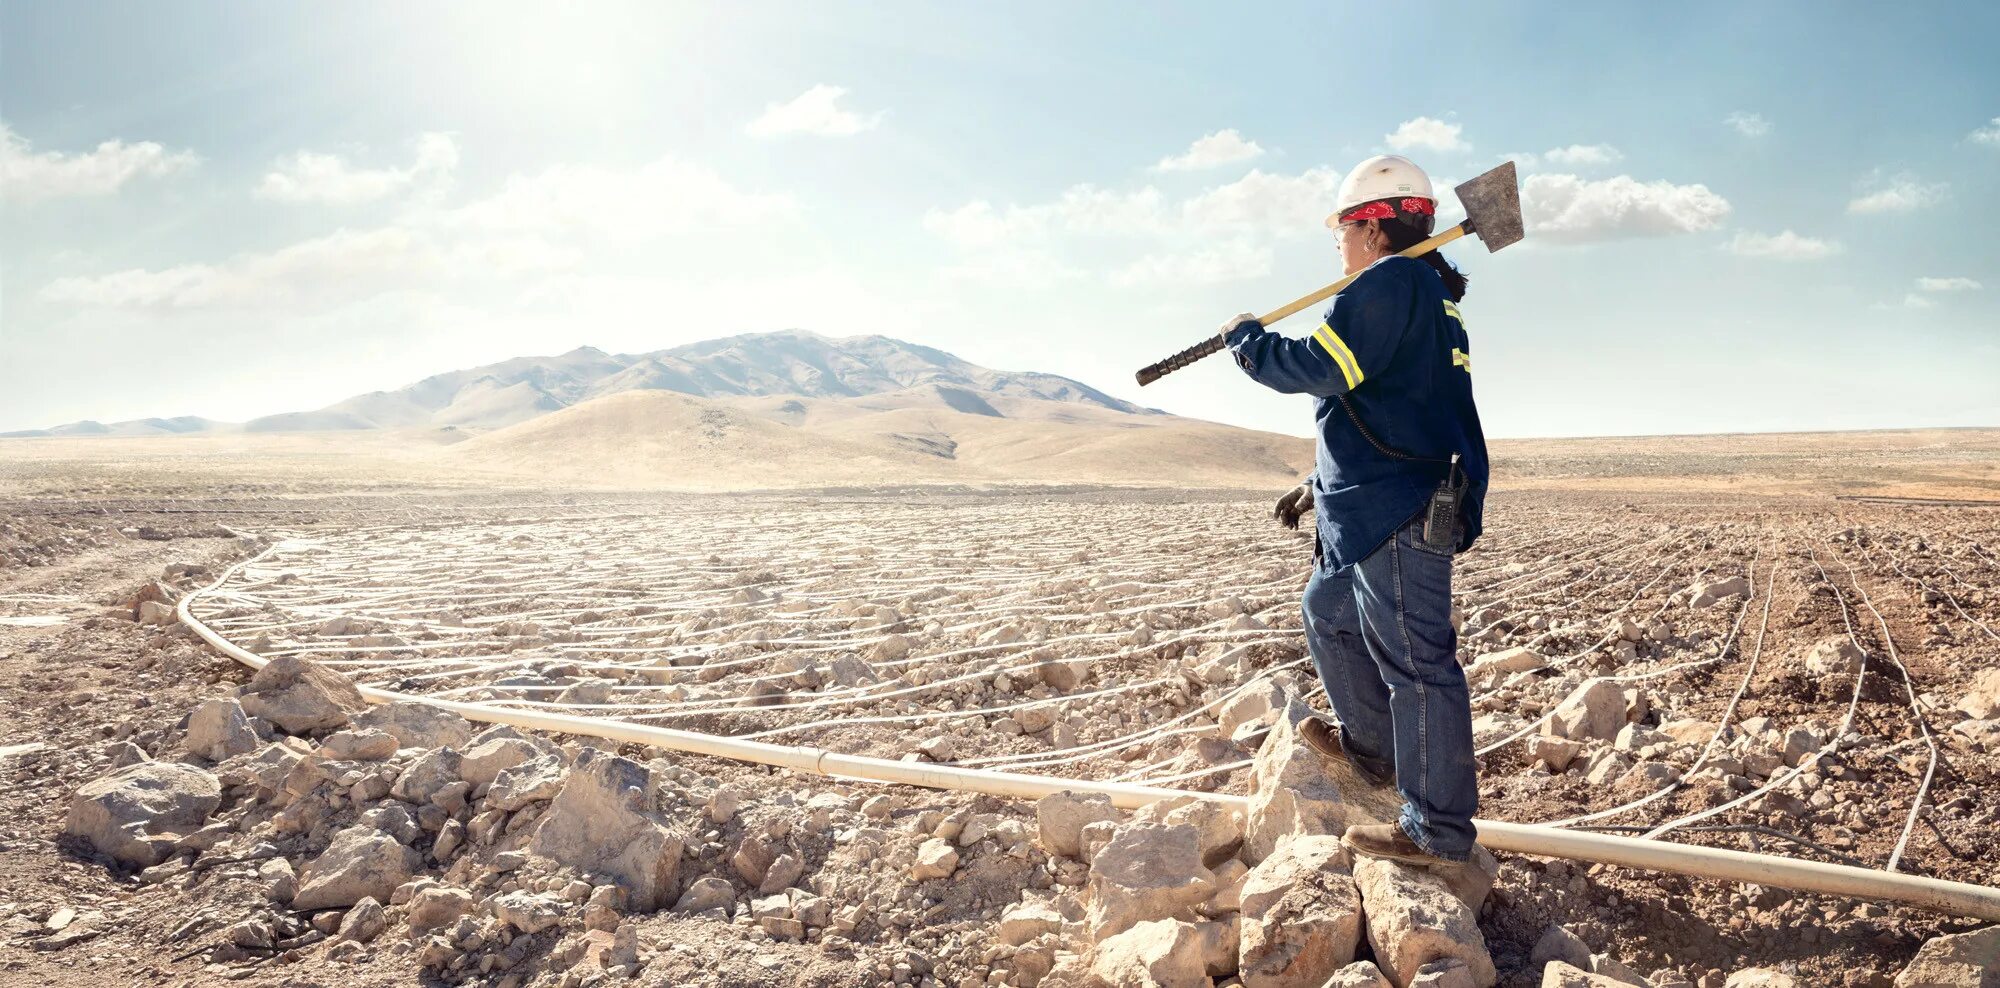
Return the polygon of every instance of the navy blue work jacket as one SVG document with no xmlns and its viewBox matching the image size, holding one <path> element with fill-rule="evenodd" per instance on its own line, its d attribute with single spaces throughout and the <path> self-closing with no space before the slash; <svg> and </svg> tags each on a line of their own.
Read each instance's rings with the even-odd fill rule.
<svg viewBox="0 0 2000 988">
<path fill-rule="evenodd" d="M 1317 438 L 1313 487 L 1321 545 L 1329 568 L 1342 569 L 1366 557 L 1427 505 L 1456 452 L 1466 481 L 1458 551 L 1469 549 L 1482 530 L 1483 501 L 1488 481 L 1488 457 L 1471 387 L 1469 339 L 1458 306 L 1446 297 L 1441 277 L 1425 261 L 1393 255 L 1375 262 L 1335 299 L 1322 324 L 1303 340 L 1271 333 L 1254 321 L 1241 324 L 1224 337 L 1241 368 L 1253 379 L 1277 391 L 1315 395 Z"/>
</svg>

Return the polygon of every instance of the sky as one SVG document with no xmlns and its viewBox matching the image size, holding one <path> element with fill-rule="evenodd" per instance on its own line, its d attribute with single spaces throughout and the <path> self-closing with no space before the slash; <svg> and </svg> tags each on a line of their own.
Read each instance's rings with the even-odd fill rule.
<svg viewBox="0 0 2000 988">
<path fill-rule="evenodd" d="M 1944 2 L 1892 17 L 1876 5 L 1774 2 L 1637 5 L 1051 3 L 216 4 L 0 1 L 0 431 L 186 413 L 230 421 L 319 406 L 457 367 L 584 346 L 633 353 L 740 333 L 796 328 L 833 336 L 879 333 L 947 350 L 986 367 L 1054 372 L 1174 413 L 1302 436 L 1311 432 L 1311 399 L 1267 392 L 1216 358 L 1141 389 L 1134 370 L 1203 339 L 1235 313 L 1268 311 L 1339 277 L 1334 236 L 1321 225 L 1341 176 L 1365 156 L 1401 152 L 1429 170 L 1455 222 L 1449 187 L 1509 159 L 1520 167 L 1529 238 L 1495 255 L 1468 241 L 1445 251 L 1472 279 L 1462 310 L 1476 355 L 1475 393 L 1489 437 L 2000 425 L 2000 239 L 1999 4 Z M 1307 313 L 1274 328 L 1301 337 L 1317 322 Z"/>
</svg>

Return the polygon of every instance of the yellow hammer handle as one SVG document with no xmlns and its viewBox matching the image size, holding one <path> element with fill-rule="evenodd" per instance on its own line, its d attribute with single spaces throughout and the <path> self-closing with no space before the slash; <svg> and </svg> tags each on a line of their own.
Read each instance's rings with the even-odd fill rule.
<svg viewBox="0 0 2000 988">
<path fill-rule="evenodd" d="M 1276 322 L 1333 297 L 1353 282 L 1361 272 L 1355 272 L 1313 293 L 1303 297 L 1260 317 L 1258 321 L 1267 327 Z M 1469 233 L 1469 220 L 1433 236 L 1403 251 L 1399 252 L 1401 256 L 1414 258 L 1439 248 Z"/>
<path fill-rule="evenodd" d="M 1225 348 L 1220 334 L 1210 336 L 1201 342 L 1169 357 L 1140 369 L 1136 374 L 1137 383 L 1142 386 L 1149 384 L 1168 374 Z M 1358 272 L 1258 318 L 1260 323 L 1267 326 L 1336 295 L 1358 277 Z M 1401 256 L 1413 258 L 1434 250 L 1473 231 L 1469 220 L 1400 252 Z"/>
</svg>

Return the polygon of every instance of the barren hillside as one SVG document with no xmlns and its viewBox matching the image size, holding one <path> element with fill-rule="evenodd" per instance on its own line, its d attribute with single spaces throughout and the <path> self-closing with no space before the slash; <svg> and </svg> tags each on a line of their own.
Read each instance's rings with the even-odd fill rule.
<svg viewBox="0 0 2000 988">
<path fill-rule="evenodd" d="M 464 442 L 444 454 L 445 461 L 496 474 L 584 485 L 695 490 L 929 483 L 1087 483 L 1256 488 L 1291 483 L 1311 467 L 1310 441 L 1166 415 L 1137 416 L 1114 410 L 1031 398 L 983 397 L 962 389 L 925 386 L 887 394 L 844 399 L 770 397 L 706 400 L 656 390 L 611 395 Z"/>
</svg>

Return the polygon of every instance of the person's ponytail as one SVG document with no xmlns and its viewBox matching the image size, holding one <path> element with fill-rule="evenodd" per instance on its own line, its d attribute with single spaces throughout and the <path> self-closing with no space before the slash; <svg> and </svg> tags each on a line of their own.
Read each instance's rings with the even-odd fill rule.
<svg viewBox="0 0 2000 988">
<path fill-rule="evenodd" d="M 1434 268 L 1442 279 L 1446 297 L 1455 302 L 1462 301 L 1466 292 L 1467 278 L 1438 251 L 1431 251 L 1420 258 Z"/>
<path fill-rule="evenodd" d="M 1437 250 L 1421 255 L 1420 259 L 1429 264 L 1441 277 L 1446 297 L 1455 302 L 1463 301 L 1467 286 L 1467 278 Z M 1378 225 L 1387 238 L 1390 250 L 1398 253 L 1423 241 L 1428 234 L 1400 218 L 1379 220 Z"/>
</svg>

